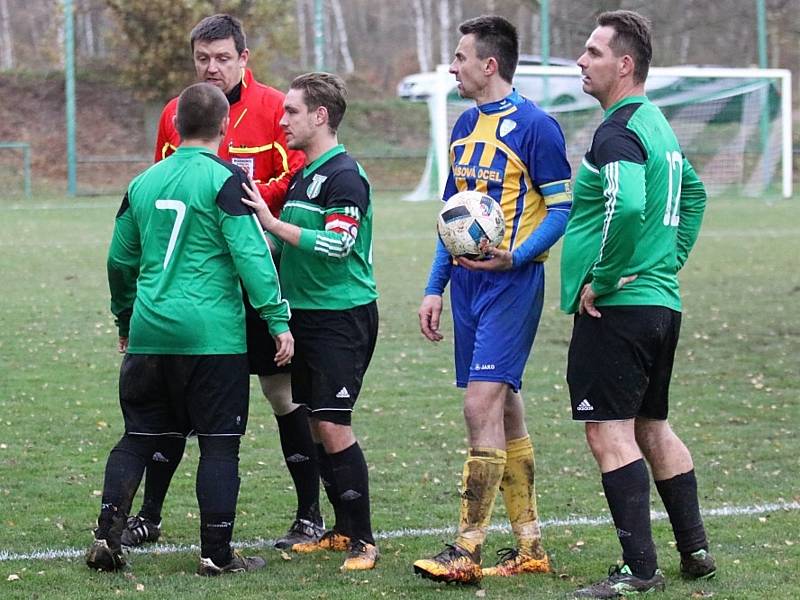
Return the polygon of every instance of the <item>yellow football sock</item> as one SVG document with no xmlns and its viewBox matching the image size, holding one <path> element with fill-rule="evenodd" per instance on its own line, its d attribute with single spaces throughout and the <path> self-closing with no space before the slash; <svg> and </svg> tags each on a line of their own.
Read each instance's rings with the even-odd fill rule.
<svg viewBox="0 0 800 600">
<path fill-rule="evenodd" d="M 534 480 L 535 466 L 534 452 L 530 436 L 507 441 L 507 457 L 500 487 L 514 535 L 518 541 L 519 550 L 536 558 L 541 558 L 545 555 L 541 542 L 541 532 L 538 520 L 537 505 Z"/>
<path fill-rule="evenodd" d="M 465 462 L 462 477 L 462 496 L 458 536 L 455 543 L 474 554 L 479 554 L 479 549 L 485 539 L 494 503 L 503 474 L 506 460 L 506 452 L 501 449 L 479 447 L 470 449 Z"/>
</svg>

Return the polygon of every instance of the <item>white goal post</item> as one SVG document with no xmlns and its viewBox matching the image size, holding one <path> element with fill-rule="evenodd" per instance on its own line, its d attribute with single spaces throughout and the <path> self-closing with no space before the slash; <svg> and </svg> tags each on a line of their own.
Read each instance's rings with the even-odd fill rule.
<svg viewBox="0 0 800 600">
<path fill-rule="evenodd" d="M 745 195 L 779 194 L 787 198 L 792 196 L 792 150 L 791 71 L 783 69 L 757 69 L 682 66 L 678 67 L 651 67 L 646 86 L 647 96 L 665 112 L 688 158 L 694 165 L 712 195 L 738 190 Z M 519 92 L 535 101 L 556 117 L 564 130 L 571 164 L 576 169 L 591 140 L 592 133 L 602 119 L 602 112 L 596 100 L 581 91 L 579 67 L 522 65 L 518 67 L 514 82 Z M 473 103 L 457 98 L 455 81 L 445 65 L 439 65 L 428 95 L 431 140 L 425 172 L 417 188 L 406 199 L 419 200 L 441 197 L 449 168 L 449 137 L 455 118 Z"/>
</svg>

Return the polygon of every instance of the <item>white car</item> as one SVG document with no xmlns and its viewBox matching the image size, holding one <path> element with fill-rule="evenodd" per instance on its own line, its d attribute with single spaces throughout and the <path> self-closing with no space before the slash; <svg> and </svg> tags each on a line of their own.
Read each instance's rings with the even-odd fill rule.
<svg viewBox="0 0 800 600">
<path fill-rule="evenodd" d="M 585 109 L 594 106 L 595 100 L 583 92 L 581 80 L 577 77 L 552 76 L 546 78 L 540 75 L 517 73 L 513 82 L 520 94 L 546 107 L 553 112 L 558 112 Z M 437 80 L 437 72 L 422 72 L 407 76 L 400 81 L 397 87 L 398 96 L 411 101 L 426 101 L 430 95 Z M 680 81 L 678 77 L 655 77 L 648 80 L 647 93 L 653 93 L 657 90 L 668 89 Z M 547 63 L 553 66 L 569 66 L 577 68 L 575 60 L 552 56 Z M 543 63 L 538 55 L 520 55 L 519 65 L 531 65 L 538 66 Z M 452 100 L 459 101 L 455 91 L 456 82 L 453 78 Z"/>
<path fill-rule="evenodd" d="M 428 99 L 437 79 L 437 72 L 421 72 L 404 77 L 397 86 L 397 93 L 399 97 L 412 101 L 424 101 Z M 582 91 L 579 79 L 553 77 L 547 80 L 549 95 L 553 103 L 570 103 L 579 98 Z M 543 102 L 545 98 L 544 90 L 546 86 L 542 77 L 528 75 L 518 75 L 514 80 L 514 84 L 521 94 L 537 102 Z M 519 59 L 519 65 L 542 65 L 541 57 L 535 55 L 521 55 Z M 559 66 L 574 66 L 576 61 L 557 57 L 551 57 L 548 61 L 550 65 Z M 455 89 L 455 78 L 452 85 Z"/>
<path fill-rule="evenodd" d="M 436 72 L 421 72 L 404 77 L 397 85 L 397 93 L 400 98 L 412 101 L 425 101 L 429 97 L 434 84 L 437 78 Z"/>
</svg>

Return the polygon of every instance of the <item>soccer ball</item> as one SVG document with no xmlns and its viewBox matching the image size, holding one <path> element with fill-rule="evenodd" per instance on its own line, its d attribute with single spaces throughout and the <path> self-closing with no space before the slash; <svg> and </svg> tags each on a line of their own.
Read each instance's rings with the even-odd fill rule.
<svg viewBox="0 0 800 600">
<path fill-rule="evenodd" d="M 501 207 L 493 198 L 478 191 L 463 191 L 455 194 L 448 199 L 439 214 L 437 222 L 437 228 L 439 236 L 447 250 L 455 257 L 461 256 L 472 259 L 481 258 L 485 256 L 480 247 L 483 240 L 488 241 L 488 245 L 493 248 L 499 245 L 503 239 L 505 230 L 504 216 Z"/>
</svg>

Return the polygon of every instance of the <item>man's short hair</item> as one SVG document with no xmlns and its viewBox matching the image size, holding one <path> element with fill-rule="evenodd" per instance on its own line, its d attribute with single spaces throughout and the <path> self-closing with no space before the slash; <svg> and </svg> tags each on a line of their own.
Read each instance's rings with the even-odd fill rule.
<svg viewBox="0 0 800 600">
<path fill-rule="evenodd" d="M 229 108 L 228 100 L 222 91 L 214 85 L 203 82 L 192 85 L 183 90 L 178 99 L 176 123 L 176 127 L 181 139 L 213 140 L 218 136 L 222 122 L 228 114 Z"/>
<path fill-rule="evenodd" d="M 190 36 L 191 49 L 193 53 L 195 41 L 202 41 L 207 42 L 232 38 L 234 42 L 237 53 L 241 55 L 247 47 L 246 42 L 246 36 L 241 21 L 231 15 L 225 14 L 215 14 L 201 20 L 192 30 Z"/>
<path fill-rule="evenodd" d="M 602 27 L 610 27 L 614 29 L 615 33 L 610 42 L 609 46 L 617 57 L 627 54 L 633 58 L 634 64 L 633 80 L 637 83 L 644 83 L 647 77 L 652 56 L 651 31 L 650 21 L 641 14 L 626 10 L 619 10 L 601 13 L 597 18 L 597 24 Z"/>
<path fill-rule="evenodd" d="M 477 57 L 483 60 L 493 56 L 498 64 L 498 71 L 501 78 L 506 82 L 511 83 L 518 63 L 519 49 L 518 35 L 515 26 L 502 17 L 494 15 L 484 15 L 463 22 L 459 27 L 459 32 L 463 35 L 471 34 L 475 36 Z"/>
<path fill-rule="evenodd" d="M 313 72 L 298 76 L 291 82 L 290 89 L 303 90 L 304 101 L 309 110 L 315 110 L 321 106 L 326 107 L 328 114 L 328 128 L 335 134 L 346 110 L 346 88 L 342 79 L 334 74 L 322 72 Z"/>
</svg>

